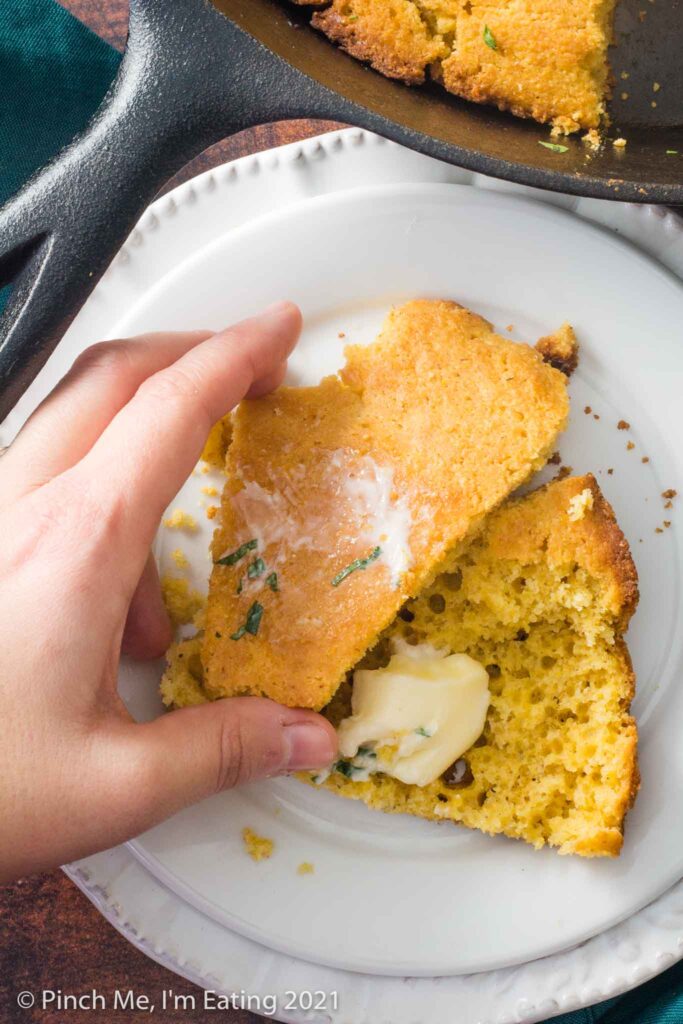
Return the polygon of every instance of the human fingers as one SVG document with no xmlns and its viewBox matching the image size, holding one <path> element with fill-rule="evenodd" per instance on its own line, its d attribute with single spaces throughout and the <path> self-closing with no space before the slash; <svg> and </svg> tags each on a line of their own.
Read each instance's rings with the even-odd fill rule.
<svg viewBox="0 0 683 1024">
<path fill-rule="evenodd" d="M 80 354 L 66 375 L 29 418 L 8 450 L 3 463 L 3 495 L 13 491 L 15 497 L 44 483 L 79 461 L 91 447 L 114 416 L 132 397 L 145 379 L 174 362 L 192 348 L 213 335 L 207 331 L 177 333 L 166 332 L 95 344 Z"/>
<path fill-rule="evenodd" d="M 330 723 L 311 710 L 286 708 L 264 698 L 238 697 L 173 711 L 147 724 L 121 723 L 115 735 L 105 735 L 93 749 L 93 757 L 104 766 L 93 799 L 100 800 L 106 791 L 107 815 L 84 814 L 81 832 L 76 833 L 79 845 L 69 856 L 82 856 L 91 849 L 110 847 L 147 829 L 194 802 L 246 782 L 301 769 L 324 769 L 333 761 L 337 750 L 336 734 Z"/>
<path fill-rule="evenodd" d="M 145 381 L 130 402 L 122 409 L 81 462 L 69 474 L 72 486 L 98 492 L 98 501 L 121 547 L 120 572 L 134 575 L 134 584 L 162 514 L 195 464 L 211 426 L 248 393 L 280 369 L 299 336 L 302 316 L 294 305 L 285 302 L 201 343 L 171 366 Z"/>
<path fill-rule="evenodd" d="M 168 647 L 172 638 L 171 624 L 162 599 L 159 576 L 155 560 L 150 551 L 142 575 L 131 600 L 122 639 L 122 652 L 141 661 L 160 657 Z"/>
</svg>

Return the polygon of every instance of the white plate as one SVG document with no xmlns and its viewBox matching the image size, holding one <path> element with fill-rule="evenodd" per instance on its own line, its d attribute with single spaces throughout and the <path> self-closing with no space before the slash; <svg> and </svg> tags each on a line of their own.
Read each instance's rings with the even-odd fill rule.
<svg viewBox="0 0 683 1024">
<path fill-rule="evenodd" d="M 299 957 L 357 971 L 419 975 L 482 971 L 528 960 L 568 947 L 624 918 L 666 889 L 683 873 L 683 811 L 677 798 L 683 767 L 676 739 L 683 723 L 683 695 L 676 684 L 681 662 L 681 634 L 676 629 L 681 565 L 674 529 L 654 534 L 665 517 L 661 491 L 680 480 L 681 413 L 675 398 L 681 359 L 673 332 L 683 312 L 681 284 L 657 265 L 611 235 L 544 205 L 455 186 L 414 186 L 357 192 L 314 200 L 219 239 L 170 272 L 110 333 L 120 335 L 154 328 L 220 326 L 286 294 L 303 305 L 307 331 L 292 363 L 291 380 L 312 382 L 341 362 L 340 329 L 350 341 L 368 341 L 390 303 L 418 293 L 453 297 L 489 317 L 501 329 L 513 322 L 516 336 L 534 338 L 570 318 L 583 344 L 582 363 L 571 385 L 574 415 L 561 447 L 565 463 L 596 472 L 632 544 L 641 577 L 642 602 L 629 640 L 640 682 L 635 709 L 640 721 L 643 791 L 629 822 L 624 853 L 617 862 L 587 862 L 534 851 L 521 844 L 404 818 L 387 817 L 286 779 L 252 786 L 194 807 L 140 838 L 132 847 L 150 870 L 185 899 L 219 921 L 256 940 Z M 153 673 L 137 670 L 121 680 L 133 711 L 144 717 L 157 710 Z M 272 860 L 256 865 L 243 854 L 239 831 L 246 824 L 277 840 Z M 202 481 L 192 477 L 178 503 L 193 511 Z M 199 577 L 206 566 L 207 532 L 193 543 Z M 627 435 L 615 428 L 620 418 L 631 421 L 635 451 L 626 452 Z M 317 873 L 301 878 L 295 871 L 300 860 L 314 861 Z M 178 545 L 177 535 L 164 535 L 164 551 Z M 602 417 L 598 422 L 582 412 L 587 404 Z"/>
</svg>

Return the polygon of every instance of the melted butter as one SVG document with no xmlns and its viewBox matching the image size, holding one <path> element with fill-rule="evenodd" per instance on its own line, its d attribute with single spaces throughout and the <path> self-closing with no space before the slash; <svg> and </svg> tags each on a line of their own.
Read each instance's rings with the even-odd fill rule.
<svg viewBox="0 0 683 1024">
<path fill-rule="evenodd" d="M 394 589 L 399 587 L 401 578 L 412 563 L 410 540 L 412 517 L 409 503 L 406 495 L 398 496 L 395 492 L 393 469 L 379 465 L 370 456 L 364 456 L 344 480 L 344 488 L 353 508 L 361 521 L 361 535 L 369 550 L 380 546 L 383 560 L 388 566 L 391 576 L 391 584 Z"/>
<path fill-rule="evenodd" d="M 340 753 L 345 760 L 337 768 L 355 780 L 365 780 L 374 772 L 382 772 L 408 784 L 423 786 L 434 781 L 477 740 L 483 730 L 489 703 L 488 676 L 483 666 L 467 655 L 441 652 L 428 645 L 411 647 L 399 641 L 394 654 L 384 669 L 355 671 L 352 698 L 352 715 L 341 722 L 338 729 Z"/>
</svg>

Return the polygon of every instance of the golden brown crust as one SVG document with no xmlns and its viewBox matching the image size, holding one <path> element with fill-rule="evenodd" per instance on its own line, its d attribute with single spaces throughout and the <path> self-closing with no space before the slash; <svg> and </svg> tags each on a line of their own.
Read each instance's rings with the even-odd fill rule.
<svg viewBox="0 0 683 1024">
<path fill-rule="evenodd" d="M 612 573 L 620 595 L 618 600 L 621 608 L 618 624 L 619 631 L 624 632 L 637 607 L 639 598 L 638 575 L 627 540 L 617 522 L 613 508 L 605 498 L 592 474 L 586 476 L 594 496 L 593 513 L 600 539 L 596 543 L 596 551 L 600 552 L 603 569 Z"/>
<path fill-rule="evenodd" d="M 200 458 L 215 469 L 224 470 L 226 457 L 232 436 L 232 415 L 228 414 L 214 425 L 210 432 Z"/>
<path fill-rule="evenodd" d="M 409 85 L 422 84 L 425 80 L 425 70 L 428 64 L 445 55 L 446 50 L 442 43 L 431 35 L 421 18 L 419 8 L 409 0 L 336 0 L 329 7 L 312 15 L 312 25 L 355 58 L 368 63 L 377 71 L 387 77 L 398 79 Z"/>
</svg>

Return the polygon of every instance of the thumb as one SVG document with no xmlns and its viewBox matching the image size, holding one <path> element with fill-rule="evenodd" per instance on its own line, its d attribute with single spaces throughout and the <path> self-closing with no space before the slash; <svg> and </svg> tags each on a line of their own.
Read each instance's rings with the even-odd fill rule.
<svg viewBox="0 0 683 1024">
<path fill-rule="evenodd" d="M 237 697 L 170 712 L 150 723 L 125 728 L 125 762 L 136 775 L 136 785 L 129 788 L 128 816 L 130 824 L 138 833 L 192 803 L 241 783 L 301 769 L 321 768 L 329 765 L 336 755 L 337 737 L 332 725 L 320 715 L 310 710 L 287 708 L 267 699 L 254 697 Z"/>
</svg>

